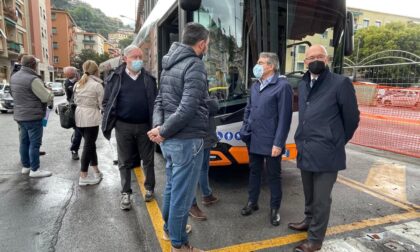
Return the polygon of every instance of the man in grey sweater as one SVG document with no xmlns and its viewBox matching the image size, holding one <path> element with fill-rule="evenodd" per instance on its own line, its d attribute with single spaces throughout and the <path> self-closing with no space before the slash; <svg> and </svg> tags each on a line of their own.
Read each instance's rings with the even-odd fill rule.
<svg viewBox="0 0 420 252">
<path fill-rule="evenodd" d="M 46 112 L 46 107 L 52 108 L 54 95 L 46 89 L 42 80 L 37 74 L 38 61 L 33 55 L 25 55 L 22 59 L 22 68 L 11 77 L 11 92 L 15 103 L 14 114 L 14 118 L 17 122 L 19 127 L 19 134 L 20 146 L 19 150 L 22 166 L 22 174 L 29 174 L 29 176 L 35 178 L 51 176 L 51 172 L 43 170 L 39 170 L 40 165 L 39 156 L 39 149 L 42 142 L 43 129 L 42 120 Z"/>
</svg>

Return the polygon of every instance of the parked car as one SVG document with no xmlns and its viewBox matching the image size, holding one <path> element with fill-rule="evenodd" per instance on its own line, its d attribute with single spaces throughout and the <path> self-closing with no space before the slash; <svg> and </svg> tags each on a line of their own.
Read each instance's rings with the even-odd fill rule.
<svg viewBox="0 0 420 252">
<path fill-rule="evenodd" d="M 59 82 L 47 82 L 46 86 L 52 91 L 55 96 L 60 96 L 65 95 L 65 93 L 63 83 Z"/>
<path fill-rule="evenodd" d="M 10 93 L 10 85 L 8 84 L 0 84 L 0 112 L 2 113 L 13 112 L 14 106 L 14 102 L 13 98 Z"/>
<path fill-rule="evenodd" d="M 382 97 L 381 101 L 384 106 L 393 106 L 419 108 L 420 106 L 420 90 L 405 89 L 401 89 L 392 94 Z"/>
</svg>

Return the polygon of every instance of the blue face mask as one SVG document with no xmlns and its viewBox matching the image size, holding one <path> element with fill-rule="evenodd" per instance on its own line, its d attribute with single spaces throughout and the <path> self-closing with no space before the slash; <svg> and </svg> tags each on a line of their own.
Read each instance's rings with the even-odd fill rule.
<svg viewBox="0 0 420 252">
<path fill-rule="evenodd" d="M 143 61 L 141 60 L 135 60 L 131 62 L 131 70 L 135 72 L 139 72 L 143 66 Z"/>
<path fill-rule="evenodd" d="M 259 79 L 263 76 L 264 70 L 262 65 L 256 64 L 253 69 L 253 73 L 255 77 Z"/>
</svg>

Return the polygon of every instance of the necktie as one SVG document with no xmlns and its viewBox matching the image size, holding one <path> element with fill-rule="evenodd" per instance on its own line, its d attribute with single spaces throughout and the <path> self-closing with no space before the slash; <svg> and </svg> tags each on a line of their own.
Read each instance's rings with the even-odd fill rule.
<svg viewBox="0 0 420 252">
<path fill-rule="evenodd" d="M 310 85 L 311 89 L 313 87 L 314 83 L 316 80 L 315 78 L 311 80 Z"/>
</svg>

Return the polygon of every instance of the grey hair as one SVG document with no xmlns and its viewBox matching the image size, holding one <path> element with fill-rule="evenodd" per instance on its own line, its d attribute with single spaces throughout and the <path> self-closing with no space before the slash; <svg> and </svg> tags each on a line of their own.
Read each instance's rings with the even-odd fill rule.
<svg viewBox="0 0 420 252">
<path fill-rule="evenodd" d="M 36 69 L 37 66 L 39 61 L 35 56 L 31 55 L 24 55 L 22 58 L 21 62 L 22 66 L 31 68 L 32 69 Z"/>
<path fill-rule="evenodd" d="M 76 68 L 72 66 L 67 66 L 63 68 L 63 72 L 65 73 L 70 71 L 71 72 L 75 74 L 76 76 L 77 72 L 77 68 Z"/>
<path fill-rule="evenodd" d="M 125 56 L 126 56 L 132 52 L 132 51 L 136 49 L 141 49 L 137 46 L 132 44 L 128 46 L 124 49 L 123 54 Z"/>
<path fill-rule="evenodd" d="M 278 72 L 280 68 L 279 57 L 278 58 L 277 54 L 269 52 L 261 52 L 259 56 L 261 58 L 266 58 L 268 59 L 267 63 L 274 66 L 274 70 L 277 72 Z"/>
</svg>

